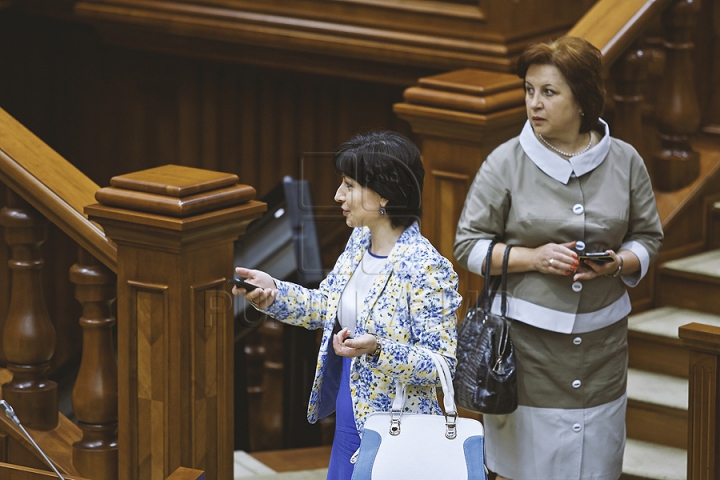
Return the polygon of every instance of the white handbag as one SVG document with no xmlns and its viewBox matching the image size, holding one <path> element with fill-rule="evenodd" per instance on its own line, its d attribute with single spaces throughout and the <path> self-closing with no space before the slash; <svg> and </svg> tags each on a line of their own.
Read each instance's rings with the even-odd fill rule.
<svg viewBox="0 0 720 480">
<path fill-rule="evenodd" d="M 420 414 L 403 412 L 406 395 L 405 384 L 396 383 L 397 393 L 390 412 L 375 412 L 367 417 L 360 446 L 355 463 L 352 480 L 488 480 L 484 462 L 484 432 L 482 424 L 477 420 L 457 417 L 452 379 L 447 361 L 440 355 L 426 350 L 431 356 L 439 374 L 444 394 L 445 415 Z"/>
</svg>

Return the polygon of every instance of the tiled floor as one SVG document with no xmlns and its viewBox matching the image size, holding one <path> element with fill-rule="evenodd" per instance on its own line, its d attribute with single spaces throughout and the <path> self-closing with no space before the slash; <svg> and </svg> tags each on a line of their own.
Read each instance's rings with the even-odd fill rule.
<svg viewBox="0 0 720 480">
<path fill-rule="evenodd" d="M 327 469 L 306 470 L 298 472 L 290 472 L 278 473 L 243 451 L 234 451 L 234 480 L 250 479 L 255 480 L 326 480 Z"/>
</svg>

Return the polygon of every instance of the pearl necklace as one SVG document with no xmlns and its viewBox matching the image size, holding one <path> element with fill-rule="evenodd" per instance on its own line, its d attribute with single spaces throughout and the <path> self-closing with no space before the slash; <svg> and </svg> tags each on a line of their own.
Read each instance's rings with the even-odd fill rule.
<svg viewBox="0 0 720 480">
<path fill-rule="evenodd" d="M 590 134 L 590 140 L 586 147 L 580 151 L 575 153 L 568 153 L 561 150 L 555 147 L 551 144 L 538 132 L 538 136 L 544 144 L 557 153 L 567 157 L 573 157 L 584 153 L 588 151 L 592 144 L 592 134 Z"/>
</svg>

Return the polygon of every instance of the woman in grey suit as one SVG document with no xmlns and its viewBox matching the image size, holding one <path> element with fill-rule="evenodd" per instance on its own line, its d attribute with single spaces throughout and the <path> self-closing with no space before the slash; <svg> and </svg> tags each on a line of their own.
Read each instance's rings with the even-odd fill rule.
<svg viewBox="0 0 720 480">
<path fill-rule="evenodd" d="M 509 258 L 509 316 L 514 319 L 511 332 L 516 351 L 519 386 L 519 408 L 510 415 L 484 415 L 488 466 L 500 479 L 525 480 L 614 480 L 620 477 L 625 440 L 627 360 L 627 317 L 632 307 L 625 287 L 634 287 L 647 272 L 660 247 L 663 235 L 652 188 L 643 160 L 631 145 L 611 137 L 608 126 L 599 116 L 603 108 L 602 55 L 595 47 L 580 38 L 564 37 L 553 42 L 530 46 L 518 60 L 518 75 L 524 79 L 527 120 L 520 135 L 495 149 L 483 163 L 469 192 L 457 229 L 454 253 L 460 265 L 480 274 L 491 239 L 500 240 L 493 250 L 492 273 L 497 275 L 506 243 L 514 245 Z M 605 254 L 605 262 L 589 260 L 583 256 L 591 252 Z"/>
</svg>

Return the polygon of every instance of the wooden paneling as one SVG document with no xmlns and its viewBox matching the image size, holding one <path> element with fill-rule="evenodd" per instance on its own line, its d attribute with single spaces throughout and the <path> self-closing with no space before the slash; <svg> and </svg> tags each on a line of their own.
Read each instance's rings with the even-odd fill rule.
<svg viewBox="0 0 720 480">
<path fill-rule="evenodd" d="M 331 153 L 355 132 L 385 127 L 410 135 L 409 126 L 392 113 L 392 104 L 402 99 L 402 87 L 266 68 L 255 67 L 131 50 L 107 46 L 90 27 L 3 11 L 0 22 L 0 105 L 100 186 L 107 186 L 115 175 L 171 163 L 241 174 L 241 182 L 255 186 L 261 198 L 288 175 L 310 180 L 313 200 L 323 218 L 317 222 L 325 269 L 331 267 L 350 233 L 333 199 L 338 180 L 330 164 Z M 75 242 L 51 225 L 43 249 L 45 294 L 58 335 L 66 337 L 58 342 L 52 371 L 78 357 L 81 333 L 78 323 L 81 309 L 73 297 L 73 288 L 67 280 L 69 268 L 77 261 Z M 6 262 L 0 261 L 0 327 L 3 323 L 10 295 Z M 7 257 L 7 246 L 0 246 L 0 260 Z"/>
<path fill-rule="evenodd" d="M 509 2 L 505 0 L 458 2 L 423 0 L 220 0 L 190 1 L 84 0 L 76 3 L 71 17 L 94 24 L 110 43 L 187 54 L 181 49 L 186 46 L 196 55 L 208 57 L 220 55 L 243 63 L 282 61 L 296 69 L 311 68 L 315 71 L 357 78 L 372 76 L 378 81 L 398 82 L 396 75 L 403 77 L 401 66 L 416 68 L 417 77 L 423 74 L 417 68 L 436 71 L 471 66 L 509 72 L 516 56 L 524 46 L 535 41 L 561 35 L 594 3 L 589 0 L 575 1 L 537 0 L 530 2 Z"/>
</svg>

